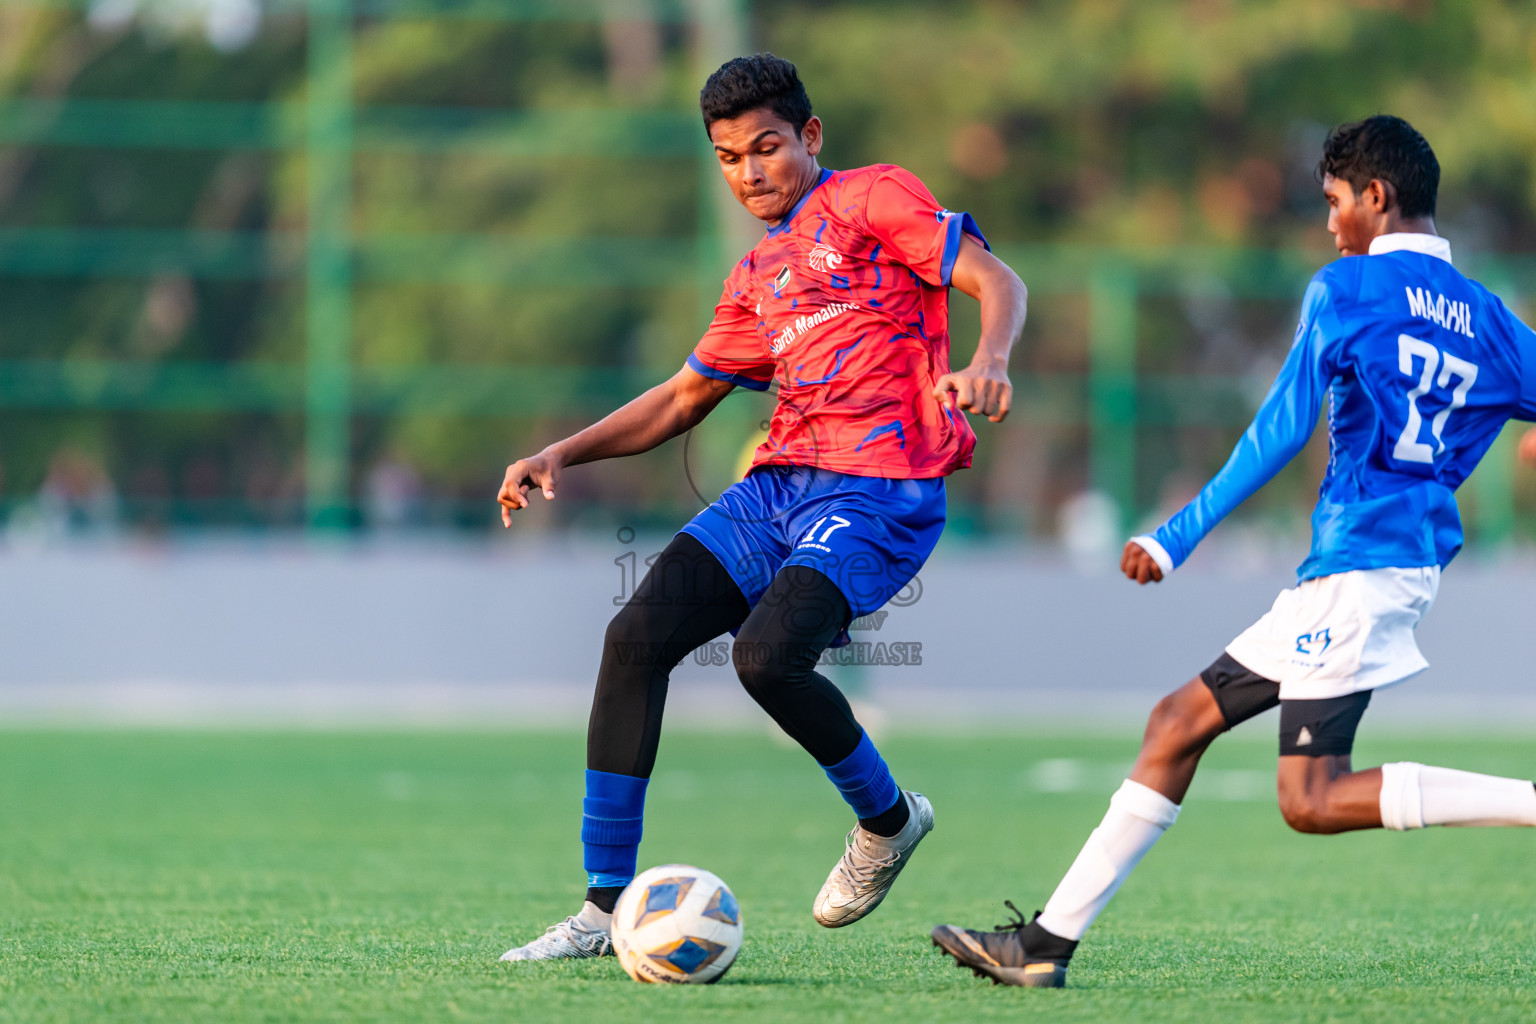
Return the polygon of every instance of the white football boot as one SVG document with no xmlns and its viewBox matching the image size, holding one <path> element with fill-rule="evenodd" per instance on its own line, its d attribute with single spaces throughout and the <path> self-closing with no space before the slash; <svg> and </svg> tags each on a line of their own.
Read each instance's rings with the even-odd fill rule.
<svg viewBox="0 0 1536 1024">
<path fill-rule="evenodd" d="M 523 946 L 509 950 L 500 957 L 501 961 L 557 960 L 587 958 L 615 955 L 610 936 L 612 915 L 603 912 L 591 902 L 586 902 L 580 913 L 548 928 L 544 935 Z"/>
<path fill-rule="evenodd" d="M 920 841 L 933 828 L 934 818 L 932 804 L 920 793 L 901 791 L 910 811 L 909 820 L 896 836 L 888 838 L 875 835 L 856 825 L 846 838 L 847 850 L 832 871 L 813 904 L 813 915 L 818 923 L 829 928 L 840 927 L 856 922 L 874 910 L 884 898 Z"/>
</svg>

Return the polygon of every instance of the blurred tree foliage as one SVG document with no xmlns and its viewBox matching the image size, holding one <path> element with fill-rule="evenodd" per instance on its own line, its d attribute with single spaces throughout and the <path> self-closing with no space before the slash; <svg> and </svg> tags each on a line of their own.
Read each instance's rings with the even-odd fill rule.
<svg viewBox="0 0 1536 1024">
<path fill-rule="evenodd" d="M 1536 76 L 1536 9 L 1502 0 L 1372 2 L 1145 0 L 947 5 L 887 2 L 806 5 L 765 0 L 758 13 L 769 43 L 798 60 L 833 124 L 832 155 L 852 163 L 878 158 L 906 163 L 1010 237 L 1071 239 L 1095 243 L 1210 242 L 1324 247 L 1313 168 L 1322 136 L 1332 124 L 1383 111 L 1407 117 L 1432 140 L 1444 168 L 1442 213 L 1478 247 L 1525 251 L 1536 244 Z"/>
<path fill-rule="evenodd" d="M 1313 166 L 1328 125 L 1385 110 L 1405 116 L 1429 136 L 1444 166 L 1440 226 L 1462 252 L 1536 252 L 1536 7 L 1506 0 L 1331 2 L 1320 0 L 1093 0 L 957 4 L 757 0 L 749 13 L 752 44 L 795 60 L 828 129 L 827 166 L 898 162 L 917 172 L 946 206 L 973 211 L 995 245 L 1288 247 L 1330 254 Z M 517 415 L 519 395 L 507 395 L 507 415 L 452 416 L 411 412 L 356 419 L 356 496 L 436 521 L 491 522 L 489 499 L 507 461 L 590 420 L 606 404 L 676 368 L 703 327 L 697 280 L 666 288 L 360 282 L 355 293 L 354 360 L 361 366 L 529 367 L 517 390 L 569 395 L 569 415 Z M 354 95 L 358 105 L 517 110 L 692 109 L 702 75 L 688 26 L 639 22 L 601 23 L 367 17 L 356 20 Z M 509 248 L 561 237 L 692 239 L 719 195 L 700 130 L 699 157 L 561 156 L 362 151 L 355 159 L 353 228 L 358 237 L 481 235 Z M 46 488 L 63 460 L 94 460 L 141 520 L 266 523 L 294 521 L 302 488 L 301 415 L 5 409 L 0 414 L 4 494 L 14 501 Z M 171 273 L 145 278 L 0 277 L 0 360 L 234 361 L 295 364 L 304 357 L 303 285 L 290 281 L 208 281 Z M 138 18 L 32 5 L 0 5 L 0 97 L 295 102 L 304 99 L 306 40 L 303 19 L 271 12 L 238 46 L 153 12 L 146 1 Z M 302 232 L 306 211 L 302 152 L 0 147 L 0 226 Z M 1209 284 L 1142 299 L 1138 357 L 1144 372 L 1265 376 L 1284 354 L 1296 300 L 1233 294 Z M 954 480 L 958 516 L 995 529 L 1051 532 L 1056 508 L 1084 486 L 1085 426 L 1021 408 L 1017 423 L 983 429 L 977 469 Z M 671 523 L 697 506 L 674 446 L 639 460 L 571 474 L 560 520 Z M 1081 373 L 1086 367 L 1086 303 L 1080 295 L 1037 293 L 1015 376 Z M 1235 431 L 1225 426 L 1147 435 L 1152 457 L 1139 489 L 1144 513 L 1171 502 L 1223 457 Z M 1287 515 L 1309 494 L 1316 466 L 1297 466 L 1269 502 Z M 583 392 L 581 376 L 540 375 L 547 366 L 615 369 L 612 393 Z M 968 300 L 955 297 L 957 359 L 968 357 L 976 322 Z"/>
</svg>

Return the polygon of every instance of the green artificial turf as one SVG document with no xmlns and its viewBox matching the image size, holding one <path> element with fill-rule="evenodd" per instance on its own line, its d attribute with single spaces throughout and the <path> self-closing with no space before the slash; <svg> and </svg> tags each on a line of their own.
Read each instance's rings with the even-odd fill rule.
<svg viewBox="0 0 1536 1024">
<path fill-rule="evenodd" d="M 716 987 L 650 987 L 628 981 L 614 960 L 503 965 L 496 956 L 580 906 L 578 826 L 583 743 L 578 735 L 53 733 L 0 733 L 0 1021 L 130 1020 L 863 1021 L 979 1020 L 1120 1021 L 1529 1020 L 1536 1017 L 1535 834 L 1522 830 L 1448 830 L 1319 838 L 1290 834 L 1273 808 L 1272 741 L 1233 736 L 1214 749 L 1179 822 L 1141 867 L 1081 947 L 1065 991 L 1012 990 L 982 983 L 935 953 L 926 932 L 944 920 L 984 927 L 1002 920 L 1004 897 L 1030 912 L 1041 904 L 1101 814 L 1137 738 L 890 738 L 882 744 L 901 782 L 932 797 L 938 825 L 883 907 L 866 922 L 829 933 L 812 922 L 809 903 L 839 853 L 850 815 L 807 755 L 757 734 L 667 736 L 651 791 L 642 866 L 681 860 L 712 869 L 733 885 L 743 908 L 747 941 L 732 972 Z M 1356 751 L 1360 764 L 1402 757 L 1506 774 L 1530 774 L 1531 748 L 1515 741 L 1371 740 Z"/>
</svg>

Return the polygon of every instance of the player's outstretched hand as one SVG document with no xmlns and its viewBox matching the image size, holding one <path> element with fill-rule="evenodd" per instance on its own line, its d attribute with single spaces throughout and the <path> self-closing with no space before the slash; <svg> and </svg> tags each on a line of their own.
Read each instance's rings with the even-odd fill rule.
<svg viewBox="0 0 1536 1024">
<path fill-rule="evenodd" d="M 1519 444 L 1519 458 L 1529 465 L 1536 466 L 1536 428 L 1532 428 L 1525 433 Z"/>
<path fill-rule="evenodd" d="M 963 411 L 985 416 L 994 423 L 1004 421 L 1011 407 L 1012 389 L 1004 366 L 974 364 L 963 370 L 945 374 L 939 378 L 933 390 L 933 395 L 947 408 L 958 408 Z"/>
<path fill-rule="evenodd" d="M 512 512 L 529 506 L 528 492 L 532 487 L 541 490 L 546 500 L 553 500 L 555 496 L 555 487 L 562 466 L 559 460 L 546 451 L 538 455 L 518 461 L 507 468 L 498 497 L 504 527 L 510 527 Z"/>
<path fill-rule="evenodd" d="M 1134 541 L 1128 541 L 1122 554 L 1121 569 L 1125 576 L 1141 585 L 1151 582 L 1160 582 L 1163 578 L 1162 570 L 1153 557 L 1140 545 Z"/>
</svg>

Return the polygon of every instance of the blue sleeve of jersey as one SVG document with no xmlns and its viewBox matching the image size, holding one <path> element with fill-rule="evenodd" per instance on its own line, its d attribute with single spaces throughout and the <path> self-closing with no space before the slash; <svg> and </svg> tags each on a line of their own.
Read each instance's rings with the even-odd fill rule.
<svg viewBox="0 0 1536 1024">
<path fill-rule="evenodd" d="M 1522 376 L 1519 402 L 1514 416 L 1518 419 L 1529 421 L 1536 420 L 1536 332 L 1510 313 L 1509 318 L 1521 367 Z"/>
<path fill-rule="evenodd" d="M 1315 428 L 1334 373 L 1330 341 L 1339 335 L 1325 285 L 1315 277 L 1305 296 L 1301 322 L 1288 357 L 1264 401 L 1224 466 L 1191 502 L 1155 531 L 1152 537 L 1166 551 L 1175 569 L 1187 559 L 1196 546 L 1223 518 L 1265 484 L 1302 450 Z"/>
<path fill-rule="evenodd" d="M 946 238 L 941 263 L 940 275 L 942 284 L 946 286 L 950 285 L 954 266 L 959 254 L 962 233 L 971 235 L 977 240 L 990 252 L 990 246 L 970 213 L 949 213 L 946 228 Z"/>
</svg>

